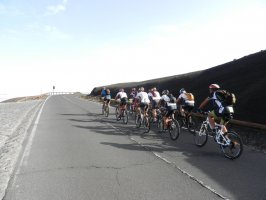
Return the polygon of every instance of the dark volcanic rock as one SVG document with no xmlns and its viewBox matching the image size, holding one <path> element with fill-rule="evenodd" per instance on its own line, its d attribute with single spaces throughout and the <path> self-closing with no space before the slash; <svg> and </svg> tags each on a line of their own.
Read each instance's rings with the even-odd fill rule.
<svg viewBox="0 0 266 200">
<path fill-rule="evenodd" d="M 111 89 L 112 94 L 118 93 L 119 88 L 124 88 L 128 93 L 132 87 L 137 87 L 143 86 L 147 89 L 151 88 L 155 86 L 160 92 L 165 89 L 167 89 L 177 97 L 179 89 L 183 87 L 188 91 L 193 92 L 196 99 L 196 106 L 198 106 L 203 99 L 207 97 L 208 93 L 208 86 L 212 83 L 217 83 L 223 88 L 235 93 L 237 100 L 235 107 L 235 119 L 252 122 L 263 124 L 266 124 L 266 119 L 264 116 L 264 111 L 266 111 L 265 96 L 266 98 L 266 89 L 263 88 L 266 84 L 266 50 L 259 52 L 212 68 L 200 71 L 179 75 L 178 75 L 139 82 L 122 83 L 105 86 Z M 99 95 L 102 86 L 96 87 L 92 90 L 91 95 Z"/>
</svg>

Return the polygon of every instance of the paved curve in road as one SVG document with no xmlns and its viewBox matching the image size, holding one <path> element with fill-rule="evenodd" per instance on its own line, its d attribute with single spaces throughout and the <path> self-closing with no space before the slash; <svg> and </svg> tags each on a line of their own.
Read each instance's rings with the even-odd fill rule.
<svg viewBox="0 0 266 200">
<path fill-rule="evenodd" d="M 29 132 L 25 142 L 25 146 L 21 154 L 4 199 L 8 200 L 25 199 L 30 200 L 65 199 L 91 199 L 95 200 L 106 199 L 110 200 L 115 199 L 127 200 L 134 199 L 138 200 L 145 199 L 157 200 L 196 199 L 266 199 L 266 154 L 252 150 L 246 147 L 242 156 L 238 159 L 233 161 L 223 157 L 217 145 L 211 140 L 202 148 L 196 147 L 193 143 L 193 136 L 183 129 L 178 141 L 171 141 L 167 134 L 159 134 L 155 129 L 148 134 L 143 135 L 141 130 L 137 129 L 131 120 L 127 126 L 116 120 L 111 108 L 111 115 L 107 118 L 101 115 L 101 105 L 95 102 L 91 102 L 77 98 L 71 95 L 52 96 L 45 102 Z"/>
</svg>

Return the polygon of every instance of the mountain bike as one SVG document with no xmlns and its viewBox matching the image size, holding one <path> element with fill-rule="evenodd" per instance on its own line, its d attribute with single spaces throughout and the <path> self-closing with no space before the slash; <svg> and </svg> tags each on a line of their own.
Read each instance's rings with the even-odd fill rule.
<svg viewBox="0 0 266 200">
<path fill-rule="evenodd" d="M 184 128 L 189 129 L 187 130 L 191 133 L 194 133 L 195 131 L 195 120 L 194 116 L 190 113 L 189 113 L 186 111 L 184 111 L 185 116 L 181 114 L 179 110 L 177 110 L 176 115 L 175 115 L 177 120 L 178 120 L 180 127 L 180 128 Z"/>
<path fill-rule="evenodd" d="M 109 115 L 109 108 L 110 110 L 109 104 L 105 103 L 102 107 L 102 114 L 106 117 L 110 116 Z"/>
<path fill-rule="evenodd" d="M 128 115 L 127 106 L 125 105 L 124 104 L 121 108 L 121 115 L 119 115 L 119 104 L 116 108 L 115 113 L 117 122 L 118 121 L 122 119 L 123 123 L 126 124 L 128 123 Z"/>
<path fill-rule="evenodd" d="M 243 150 L 243 143 L 240 137 L 237 133 L 233 131 L 229 131 L 224 133 L 223 130 L 224 125 L 216 124 L 215 125 L 215 130 L 214 134 L 211 128 L 210 123 L 207 115 L 206 119 L 201 123 L 196 124 L 195 126 L 194 141 L 197 147 L 202 147 L 207 143 L 209 135 L 213 136 L 214 140 L 219 146 L 221 150 L 225 157 L 231 159 L 235 159 L 239 157 L 242 154 Z M 201 113 L 205 115 L 209 113 L 207 112 Z"/>
<path fill-rule="evenodd" d="M 136 115 L 136 110 L 137 104 L 135 100 L 130 100 L 128 103 L 128 109 L 129 115 L 133 116 L 132 117 L 132 119 L 135 119 Z"/>
<path fill-rule="evenodd" d="M 159 132 L 166 132 L 164 131 L 168 130 L 170 137 L 173 140 L 177 140 L 180 134 L 180 127 L 179 123 L 174 117 L 174 113 L 169 116 L 168 119 L 168 123 L 167 123 L 165 128 L 163 120 L 164 112 L 165 111 L 158 113 L 158 124 Z M 175 111 L 176 110 L 172 111 L 175 112 Z"/>
<path fill-rule="evenodd" d="M 149 114 L 150 116 L 149 112 L 150 114 L 149 108 L 146 115 L 144 109 L 145 108 L 141 108 L 140 112 L 137 113 L 135 117 L 135 123 L 137 128 L 140 128 L 142 125 L 144 129 L 144 133 L 148 133 L 150 130 L 150 121 Z"/>
</svg>

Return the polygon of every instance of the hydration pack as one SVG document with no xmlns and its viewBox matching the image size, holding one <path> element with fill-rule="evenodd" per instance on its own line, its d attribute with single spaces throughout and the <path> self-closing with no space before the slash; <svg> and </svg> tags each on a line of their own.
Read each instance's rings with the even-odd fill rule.
<svg viewBox="0 0 266 200">
<path fill-rule="evenodd" d="M 192 101 L 194 101 L 194 95 L 191 93 L 185 93 L 185 94 L 187 98 L 187 100 Z"/>
<path fill-rule="evenodd" d="M 230 105 L 234 105 L 236 102 L 236 98 L 234 94 L 235 93 L 231 93 L 225 90 L 217 90 L 215 94 L 216 94 L 217 99 L 225 106 Z"/>
</svg>

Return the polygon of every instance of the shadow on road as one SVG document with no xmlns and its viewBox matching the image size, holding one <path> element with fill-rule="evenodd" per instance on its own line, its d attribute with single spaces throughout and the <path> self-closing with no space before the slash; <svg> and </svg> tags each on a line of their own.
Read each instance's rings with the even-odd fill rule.
<svg viewBox="0 0 266 200">
<path fill-rule="evenodd" d="M 160 133 L 153 127 L 150 133 L 144 135 L 141 129 L 136 128 L 132 119 L 126 125 L 121 122 L 123 121 L 117 121 L 114 114 L 110 114 L 108 118 L 98 113 L 100 109 L 98 108 L 95 113 L 90 112 L 86 114 L 62 114 L 60 115 L 71 116 L 68 120 L 73 121 L 73 127 L 91 130 L 93 132 L 108 135 L 124 135 L 135 138 L 139 142 L 122 144 L 120 143 L 102 142 L 101 145 L 108 145 L 117 148 L 135 151 L 152 151 L 158 153 L 162 153 L 174 161 L 175 164 L 180 168 L 184 167 L 189 173 L 200 177 L 198 179 L 209 180 L 216 183 L 220 186 L 217 190 L 226 191 L 230 194 L 232 199 L 266 199 L 266 186 L 265 182 L 266 178 L 266 155 L 252 150 L 245 146 L 243 154 L 241 157 L 233 161 L 225 158 L 223 156 L 220 152 L 219 147 L 213 142 L 213 138 L 209 138 L 209 140 L 205 146 L 201 148 L 195 146 L 193 140 L 193 135 L 182 129 L 179 137 L 177 141 L 173 141 L 169 139 L 168 133 Z M 194 171 L 199 171 L 202 173 L 197 173 Z M 182 163 L 179 167 L 179 162 Z"/>
</svg>

